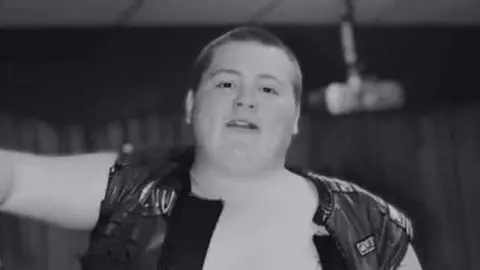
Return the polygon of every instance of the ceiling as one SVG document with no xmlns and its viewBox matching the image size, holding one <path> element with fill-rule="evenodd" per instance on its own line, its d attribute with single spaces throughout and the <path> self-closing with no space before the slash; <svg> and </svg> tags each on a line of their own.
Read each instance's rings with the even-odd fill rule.
<svg viewBox="0 0 480 270">
<path fill-rule="evenodd" d="M 0 27 L 65 26 L 79 27 L 90 26 L 110 26 L 120 24 L 135 26 L 203 25 L 237 24 L 252 21 L 258 21 L 265 24 L 331 24 L 337 22 L 342 11 L 343 0 L 0 0 Z M 480 0 L 355 0 L 357 18 L 360 23 L 380 25 L 386 24 L 417 25 L 445 24 L 450 25 L 480 25 Z"/>
</svg>

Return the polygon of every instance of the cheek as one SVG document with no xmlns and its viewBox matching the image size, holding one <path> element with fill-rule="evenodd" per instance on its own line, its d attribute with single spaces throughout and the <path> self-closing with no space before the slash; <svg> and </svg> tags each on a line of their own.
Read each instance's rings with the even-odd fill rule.
<svg viewBox="0 0 480 270">
<path fill-rule="evenodd" d="M 265 122 L 267 125 L 269 130 L 277 132 L 281 132 L 281 134 L 285 134 L 290 135 L 293 131 L 294 124 L 296 118 L 295 109 L 290 108 L 285 106 L 276 110 L 272 110 L 265 114 Z"/>
<path fill-rule="evenodd" d="M 202 140 L 210 140 L 215 139 L 218 135 L 223 124 L 223 120 L 227 109 L 224 102 L 214 98 L 203 98 L 196 101 L 196 105 L 193 112 L 194 114 L 194 125 L 196 126 L 195 131 L 197 135 L 202 137 Z"/>
<path fill-rule="evenodd" d="M 287 110 L 285 111 L 279 111 L 275 114 L 271 114 L 264 118 L 265 122 L 264 129 L 265 129 L 262 133 L 262 139 L 260 145 L 262 145 L 265 150 L 265 148 L 272 149 L 276 149 L 278 150 L 287 148 L 290 143 L 292 137 L 295 120 L 295 115 Z"/>
</svg>

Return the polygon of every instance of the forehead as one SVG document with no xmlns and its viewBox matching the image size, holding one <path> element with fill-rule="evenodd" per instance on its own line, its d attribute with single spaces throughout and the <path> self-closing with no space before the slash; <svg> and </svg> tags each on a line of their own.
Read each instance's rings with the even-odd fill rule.
<svg viewBox="0 0 480 270">
<path fill-rule="evenodd" d="M 234 70 L 243 75 L 248 76 L 272 76 L 279 80 L 286 81 L 292 80 L 295 73 L 295 66 L 292 60 L 283 49 L 273 46 L 265 45 L 255 42 L 239 42 L 233 41 L 219 46 L 214 50 L 209 68 L 208 67 L 207 73 L 223 69 L 230 70 Z"/>
</svg>

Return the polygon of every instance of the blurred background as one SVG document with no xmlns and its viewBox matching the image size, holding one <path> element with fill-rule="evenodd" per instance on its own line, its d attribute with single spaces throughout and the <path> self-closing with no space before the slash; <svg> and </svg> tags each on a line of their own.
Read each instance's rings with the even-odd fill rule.
<svg viewBox="0 0 480 270">
<path fill-rule="evenodd" d="M 116 149 L 126 140 L 141 148 L 154 146 L 167 148 L 192 143 L 191 135 L 183 123 L 182 108 L 189 68 L 195 56 L 208 41 L 234 26 L 249 23 L 259 24 L 279 35 L 297 53 L 305 73 L 305 97 L 334 81 L 344 81 L 346 76 L 339 31 L 339 24 L 344 7 L 342 0 L 102 0 L 1 0 L 0 5 L 0 147 L 44 154 L 72 154 Z M 363 73 L 398 81 L 402 86 L 406 98 L 402 107 L 397 109 L 332 116 L 321 105 L 305 102 L 302 113 L 301 134 L 294 140 L 288 162 L 332 176 L 345 178 L 377 193 L 407 212 L 414 221 L 417 237 L 414 243 L 425 269 L 480 269 L 480 210 L 475 206 L 480 197 L 480 92 L 477 75 L 480 58 L 480 0 L 356 0 L 356 42 Z M 64 230 L 31 220 L 0 215 L 0 259 L 5 270 L 79 270 L 78 258 L 86 249 L 88 232 Z"/>
</svg>

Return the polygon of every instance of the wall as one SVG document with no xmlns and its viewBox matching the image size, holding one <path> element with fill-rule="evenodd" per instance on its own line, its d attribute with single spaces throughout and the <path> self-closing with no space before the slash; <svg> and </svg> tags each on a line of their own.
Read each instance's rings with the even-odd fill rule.
<svg viewBox="0 0 480 270">
<path fill-rule="evenodd" d="M 439 110 L 416 114 L 406 113 L 390 113 L 339 118 L 319 118 L 312 121 L 311 159 L 316 169 L 337 176 L 348 178 L 380 194 L 406 211 L 413 218 L 417 232 L 415 245 L 421 258 L 427 269 L 480 269 L 480 261 L 477 255 L 480 250 L 478 226 L 480 226 L 480 217 L 477 205 L 480 188 L 478 180 L 480 158 L 480 106 L 476 105 Z"/>
<path fill-rule="evenodd" d="M 2 94 L 0 101 L 0 111 L 24 117 L 32 117 L 55 123 L 103 124 L 110 121 L 144 113 L 176 113 L 183 104 L 182 100 L 186 90 L 189 67 L 195 56 L 206 42 L 229 28 L 223 27 L 172 27 L 166 28 L 100 29 L 82 29 L 0 30 L 0 87 Z M 359 54 L 363 74 L 397 80 L 403 84 L 407 94 L 409 109 L 421 110 L 480 99 L 479 91 L 473 86 L 477 84 L 475 68 L 480 60 L 479 41 L 480 28 L 426 27 L 362 27 L 357 31 Z M 345 75 L 337 27 L 313 26 L 296 27 L 278 26 L 270 28 L 287 42 L 298 56 L 305 74 L 305 92 L 319 88 L 331 82 L 344 80 Z"/>
<path fill-rule="evenodd" d="M 478 257 L 480 234 L 477 229 L 480 224 L 480 216 L 475 206 L 480 190 L 478 180 L 479 164 L 480 107 L 474 105 L 450 110 L 440 110 L 422 114 L 388 113 L 337 118 L 304 115 L 301 136 L 296 139 L 289 155 L 289 162 L 295 165 L 307 166 L 329 175 L 345 178 L 357 183 L 381 195 L 409 213 L 414 220 L 417 231 L 416 248 L 427 269 L 478 269 L 480 265 Z M 139 147 L 180 145 L 191 142 L 190 132 L 180 122 L 180 116 L 159 116 L 151 115 L 147 118 L 131 119 L 90 130 L 70 128 L 69 135 L 60 135 L 68 131 L 36 122 L 11 122 L 8 117 L 2 117 L 2 131 L 15 127 L 9 133 L 10 140 L 2 135 L 1 146 L 43 153 L 55 153 L 63 146 L 63 151 L 82 152 L 82 145 L 86 145 L 84 134 L 92 134 L 92 143 L 99 149 L 116 149 L 123 137 Z M 88 232 L 67 231 L 33 221 L 2 216 L 2 251 L 6 269 L 79 269 L 75 260 L 86 248 Z"/>
</svg>

